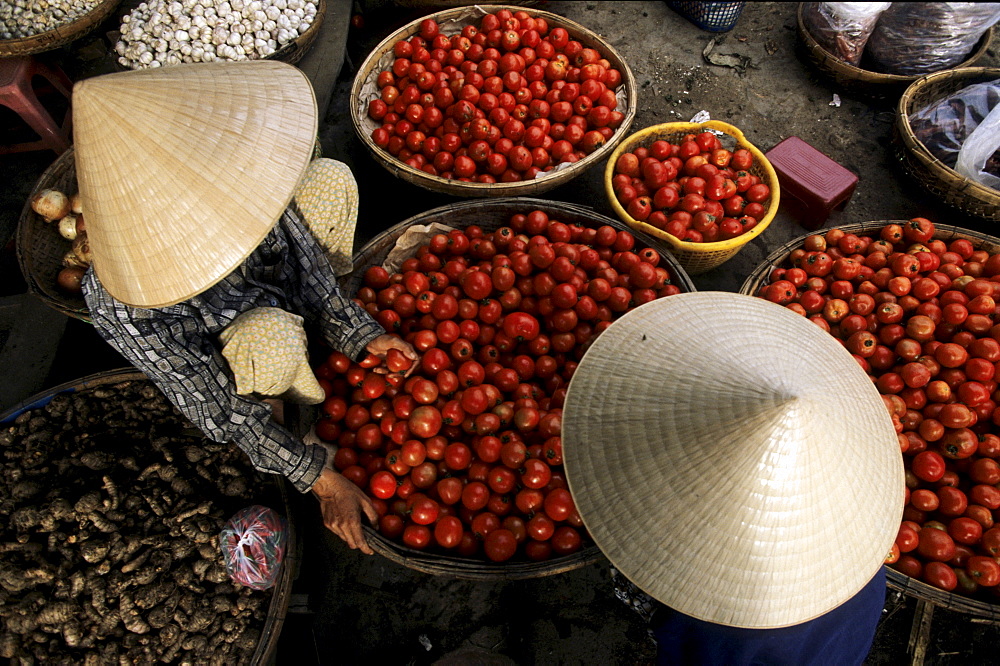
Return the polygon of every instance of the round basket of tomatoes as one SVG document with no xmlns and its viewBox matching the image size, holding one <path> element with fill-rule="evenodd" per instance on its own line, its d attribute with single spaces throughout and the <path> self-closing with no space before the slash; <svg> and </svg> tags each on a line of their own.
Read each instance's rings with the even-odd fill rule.
<svg viewBox="0 0 1000 666">
<path fill-rule="evenodd" d="M 1000 621 L 1000 395 L 997 391 L 1000 372 L 1000 238 L 916 218 L 854 224 L 800 237 L 775 250 L 743 283 L 741 293 L 757 295 L 795 310 L 842 341 L 877 386 L 895 423 L 906 470 L 906 503 L 896 542 L 887 557 L 889 585 L 906 593 L 957 610 Z"/>
<path fill-rule="evenodd" d="M 636 114 L 637 87 L 630 69 L 612 46 L 594 32 L 554 13 L 499 5 L 477 5 L 444 10 L 405 25 L 380 43 L 362 64 L 352 86 L 350 104 L 354 130 L 379 163 L 397 177 L 430 190 L 463 197 L 500 197 L 538 194 L 563 184 L 605 158 L 627 132 Z"/>
<path fill-rule="evenodd" d="M 777 212 L 779 201 L 779 184 L 773 168 L 762 152 L 749 142 L 737 127 L 713 120 L 702 123 L 668 123 L 649 127 L 624 139 L 608 160 L 605 171 L 605 187 L 608 200 L 618 216 L 630 226 L 666 241 L 677 259 L 689 274 L 696 275 L 715 268 L 734 256 L 749 242 L 764 232 Z"/>
<path fill-rule="evenodd" d="M 523 198 L 462 202 L 435 209 L 401 222 L 371 241 L 357 254 L 345 288 L 388 330 L 411 342 L 422 357 L 405 380 L 402 359 L 386 358 L 388 374 L 377 374 L 378 358 L 355 363 L 337 351 L 320 360 L 315 370 L 330 395 L 319 411 L 316 433 L 338 447 L 333 466 L 371 495 L 381 518 L 377 529 L 365 527 L 372 548 L 396 562 L 423 572 L 469 578 L 531 578 L 567 571 L 596 561 L 602 555 L 586 534 L 566 484 L 561 457 L 561 412 L 567 384 L 590 341 L 623 313 L 649 300 L 695 289 L 659 240 L 630 230 L 620 222 L 573 204 Z M 402 244 L 411 247 L 399 267 L 383 265 Z M 404 235 L 424 234 L 412 245 Z"/>
</svg>

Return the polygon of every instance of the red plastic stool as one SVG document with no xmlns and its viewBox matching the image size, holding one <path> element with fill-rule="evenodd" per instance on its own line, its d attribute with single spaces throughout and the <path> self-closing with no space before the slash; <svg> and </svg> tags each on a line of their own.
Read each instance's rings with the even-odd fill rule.
<svg viewBox="0 0 1000 666">
<path fill-rule="evenodd" d="M 39 136 L 39 140 L 9 145 L 0 145 L 0 154 L 52 149 L 58 156 L 70 146 L 71 109 L 67 108 L 62 126 L 57 125 L 50 114 L 39 101 L 33 82 L 34 77 L 38 76 L 47 80 L 54 89 L 69 100 L 73 83 L 59 67 L 44 64 L 30 56 L 0 57 L 0 103 L 17 113 Z"/>
</svg>

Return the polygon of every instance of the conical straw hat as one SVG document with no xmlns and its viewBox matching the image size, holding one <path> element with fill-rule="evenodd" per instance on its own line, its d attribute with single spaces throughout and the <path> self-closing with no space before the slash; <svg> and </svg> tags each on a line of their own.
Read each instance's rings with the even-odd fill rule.
<svg viewBox="0 0 1000 666">
<path fill-rule="evenodd" d="M 857 593 L 880 568 L 896 536 L 903 508 L 904 476 L 902 460 L 891 418 L 872 383 L 853 358 L 834 338 L 800 315 L 762 299 L 723 292 L 699 292 L 661 298 L 629 312 L 597 338 L 580 363 L 569 385 L 562 420 L 564 463 L 571 492 L 588 531 L 612 564 L 643 590 L 675 610 L 706 621 L 737 627 L 772 628 L 801 623 L 831 610 Z"/>
<path fill-rule="evenodd" d="M 85 79 L 74 86 L 73 100 L 76 170 L 97 277 L 110 294 L 122 302 L 141 307 L 158 307 L 177 303 L 206 290 L 238 266 L 264 238 L 285 209 L 310 160 L 317 136 L 317 111 L 312 87 L 302 71 L 278 61 L 202 63 L 124 72 Z"/>
</svg>

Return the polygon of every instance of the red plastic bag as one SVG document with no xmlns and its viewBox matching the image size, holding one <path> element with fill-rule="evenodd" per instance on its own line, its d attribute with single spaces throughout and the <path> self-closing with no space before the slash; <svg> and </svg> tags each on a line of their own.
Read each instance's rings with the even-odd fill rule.
<svg viewBox="0 0 1000 666">
<path fill-rule="evenodd" d="M 277 580 L 285 552 L 287 539 L 287 524 L 284 517 L 268 507 L 253 505 L 242 509 L 229 520 L 220 533 L 220 545 L 227 570 L 233 581 L 256 590 L 264 590 L 273 586 Z"/>
</svg>

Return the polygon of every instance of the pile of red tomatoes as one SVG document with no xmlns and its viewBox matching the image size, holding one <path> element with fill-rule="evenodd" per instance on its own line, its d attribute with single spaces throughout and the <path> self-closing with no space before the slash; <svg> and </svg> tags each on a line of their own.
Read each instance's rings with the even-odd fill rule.
<svg viewBox="0 0 1000 666">
<path fill-rule="evenodd" d="M 837 229 L 805 238 L 804 245 L 790 254 L 790 267 L 775 269 L 759 295 L 808 317 L 841 341 L 873 379 L 895 423 L 906 469 L 906 494 L 903 521 L 887 561 L 897 570 L 945 590 L 967 594 L 1000 596 L 1000 494 L 1000 395 L 997 391 L 1000 374 L 1000 283 L 1000 256 L 977 248 L 969 239 L 937 240 L 932 222 L 919 217 L 901 224 L 891 223 L 864 236 Z"/>
<path fill-rule="evenodd" d="M 429 17 L 420 23 L 419 34 L 395 44 L 392 68 L 378 73 L 376 81 L 381 95 L 368 104 L 368 117 L 382 124 L 370 134 L 374 143 L 410 166 L 434 176 L 471 182 L 491 183 L 527 181 L 563 162 L 575 162 L 605 144 L 625 117 L 617 107 L 616 91 L 623 77 L 599 52 L 573 39 L 564 27 L 550 27 L 546 19 L 503 9 L 450 36 L 442 34 L 437 23 Z"/>
<path fill-rule="evenodd" d="M 753 229 L 765 215 L 771 194 L 770 187 L 750 171 L 754 163 L 753 154 L 744 147 L 731 151 L 726 149 L 716 134 L 706 131 L 683 136 L 678 144 L 659 139 L 647 147 L 640 146 L 619 156 L 615 164 L 612 187 L 618 201 L 632 218 L 649 224 L 672 235 L 679 240 L 689 242 L 714 242 L 732 239 Z"/>
<path fill-rule="evenodd" d="M 337 351 L 315 370 L 328 392 L 316 430 L 323 439 L 339 444 L 333 466 L 374 498 L 381 534 L 415 549 L 428 549 L 471 557 L 481 553 L 496 563 L 515 556 L 540 561 L 578 551 L 585 535 L 562 469 L 561 415 L 566 386 L 589 342 L 621 314 L 647 301 L 680 292 L 656 249 L 636 248 L 633 234 L 607 225 L 595 228 L 562 223 L 537 210 L 512 216 L 508 225 L 489 233 L 477 226 L 435 235 L 393 274 L 380 267 L 368 268 L 356 298 L 386 329 L 409 341 L 422 356 L 414 369 L 402 354 L 389 354 L 384 361 L 388 373 L 377 373 L 383 361 L 372 355 L 357 364 Z"/>
</svg>

